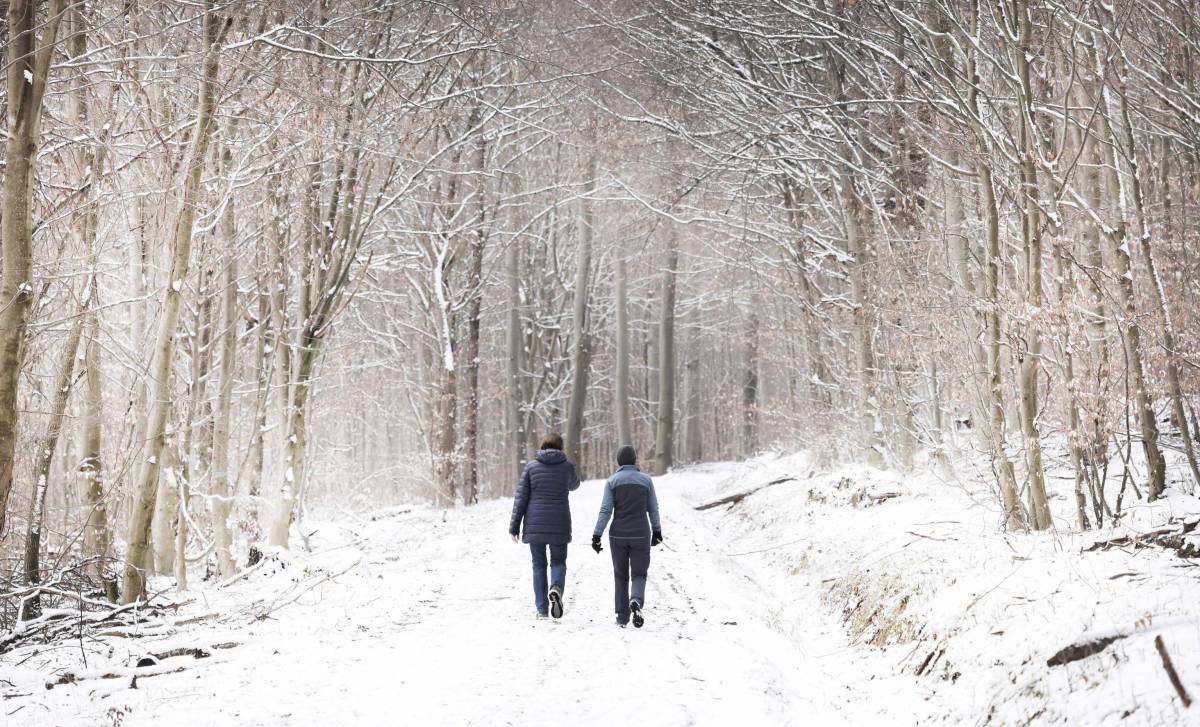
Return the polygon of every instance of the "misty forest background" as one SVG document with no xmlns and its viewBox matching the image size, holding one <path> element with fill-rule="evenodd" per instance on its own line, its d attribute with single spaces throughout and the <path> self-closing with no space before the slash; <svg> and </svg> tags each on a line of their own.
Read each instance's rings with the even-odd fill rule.
<svg viewBox="0 0 1200 727">
<path fill-rule="evenodd" d="M 740 458 L 771 448 L 811 450 L 824 463 L 859 461 L 903 471 L 971 449 L 985 454 L 1002 529 L 1089 528 L 1114 524 L 1130 501 L 1196 487 L 1197 471 L 1197 197 L 1200 193 L 1200 8 L 1195 0 L 813 0 L 378 2 L 11 1 L 6 4 L 0 337 L 0 521 L 5 627 L 74 592 L 129 603 L 145 594 L 147 574 L 230 578 L 271 548 L 294 547 L 304 531 L 290 527 L 312 507 L 355 511 L 414 500 L 449 507 L 507 495 L 542 433 L 559 428 L 584 477 L 606 476 L 617 445 L 632 441 L 657 473 L 682 463 Z M 1045 472 L 1056 457 L 1074 473 L 1073 519 L 1051 520 Z M 1181 450 L 1191 471 L 1168 477 L 1163 450 Z"/>
</svg>

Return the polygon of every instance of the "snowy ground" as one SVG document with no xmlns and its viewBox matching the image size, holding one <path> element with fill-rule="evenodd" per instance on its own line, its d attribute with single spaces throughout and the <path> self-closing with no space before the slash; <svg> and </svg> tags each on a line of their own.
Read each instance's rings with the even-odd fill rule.
<svg viewBox="0 0 1200 727">
<path fill-rule="evenodd" d="M 567 615 L 559 622 L 534 620 L 527 547 L 510 542 L 506 530 L 511 499 L 445 512 L 413 507 L 305 523 L 311 545 L 223 587 L 200 582 L 167 628 L 15 650 L 0 663 L 6 725 L 391 725 L 737 725 L 1095 724 L 1152 725 L 1200 723 L 1200 705 L 1185 710 L 1165 674 L 1153 638 L 1162 635 L 1187 690 L 1200 697 L 1200 583 L 1194 562 L 1157 547 L 1085 551 L 1095 541 L 1150 529 L 1172 518 L 1200 518 L 1195 498 L 1176 496 L 1150 507 L 1135 501 L 1127 527 L 1115 532 L 1068 534 L 1071 507 L 1061 493 L 1052 501 L 1061 532 L 1035 535 L 999 533 L 995 502 L 981 473 L 930 466 L 908 476 L 853 467 L 819 473 L 801 453 L 685 470 L 657 480 L 667 543 L 653 551 L 644 630 L 613 625 L 609 553 L 594 554 L 586 543 L 600 498 L 600 483 L 588 482 L 571 498 L 577 539 L 568 556 Z M 1123 636 L 1096 654 L 1058 667 L 1046 663 L 1060 648 L 1105 636 Z M 697 512 L 694 505 L 782 479 L 735 504 Z M 139 657 L 198 646 L 211 656 L 173 655 L 150 667 L 134 667 Z M 75 682 L 46 687 L 70 672 Z"/>
<path fill-rule="evenodd" d="M 259 572 L 227 588 L 199 587 L 179 621 L 214 613 L 231 614 L 137 639 L 100 637 L 107 645 L 89 644 L 89 667 L 82 668 L 78 643 L 41 653 L 17 652 L 3 672 L 19 696 L 5 701 L 7 724 L 255 724 L 488 724 L 553 725 L 816 724 L 868 723 L 896 704 L 865 698 L 837 625 L 825 617 L 814 597 L 808 605 L 812 630 L 802 641 L 779 637 L 773 579 L 744 558 L 732 559 L 704 517 L 690 506 L 731 475 L 725 467 L 661 477 L 658 485 L 667 542 L 653 551 L 645 629 L 619 629 L 613 622 L 609 552 L 596 555 L 587 544 L 602 490 L 597 482 L 587 483 L 571 497 L 577 540 L 569 552 L 566 615 L 560 622 L 534 620 L 527 546 L 512 544 L 506 533 L 510 501 L 487 503 L 467 510 L 391 512 L 373 521 L 312 524 L 312 555 L 300 554 L 276 573 Z M 182 671 L 138 678 L 136 689 L 129 688 L 138 655 L 196 645 L 213 655 L 200 661 L 188 655 L 164 659 L 156 671 L 182 667 Z M 81 677 L 77 683 L 44 688 L 67 668 Z M 116 671 L 121 678 L 94 678 Z"/>
</svg>

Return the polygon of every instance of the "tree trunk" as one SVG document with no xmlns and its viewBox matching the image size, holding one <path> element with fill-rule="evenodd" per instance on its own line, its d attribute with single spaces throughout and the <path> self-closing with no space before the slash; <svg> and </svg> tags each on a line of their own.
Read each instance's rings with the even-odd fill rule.
<svg viewBox="0 0 1200 727">
<path fill-rule="evenodd" d="M 980 148 L 976 150 L 976 171 L 986 223 L 983 287 L 985 350 L 987 367 L 986 408 L 990 412 L 989 421 L 992 457 L 996 466 L 1006 529 L 1013 530 L 1025 528 L 1026 520 L 1018 495 L 1014 469 L 1006 450 L 1005 405 L 1002 386 L 1001 329 L 999 313 L 999 275 L 1002 262 L 1000 247 L 1000 218 L 995 194 L 988 137 L 976 120 L 975 137 Z M 971 84 L 967 92 L 967 110 L 972 119 L 979 119 L 978 79 L 974 46 L 968 46 L 966 77 Z M 979 13 L 978 0 L 973 0 L 971 8 L 971 34 L 977 35 L 979 27 Z"/>
<path fill-rule="evenodd" d="M 131 604 L 144 594 L 145 576 L 143 569 L 149 542 L 151 518 L 154 510 L 160 458 L 163 452 L 171 406 L 170 377 L 183 283 L 188 271 L 195 218 L 203 169 L 209 143 L 216 98 L 215 88 L 219 61 L 219 21 L 212 11 L 212 0 L 206 0 L 202 23 L 205 47 L 204 66 L 199 88 L 199 110 L 187 165 L 183 191 L 173 233 L 171 260 L 159 328 L 156 336 L 151 369 L 151 393 L 148 402 L 146 437 L 148 441 L 147 457 L 139 471 L 133 489 L 135 500 L 130 523 L 128 554 L 123 581 L 122 602 Z"/>
<path fill-rule="evenodd" d="M 231 554 L 232 536 L 229 522 L 233 497 L 229 460 L 232 396 L 234 385 L 237 350 L 238 305 L 237 298 L 237 235 L 232 202 L 227 200 L 219 225 L 219 235 L 224 247 L 225 264 L 222 294 L 222 314 L 220 330 L 221 350 L 217 399 L 213 429 L 212 473 L 210 491 L 214 541 L 218 570 L 223 580 L 235 575 L 235 565 Z M 222 150 L 222 165 L 228 174 L 232 163 L 232 154 L 227 144 Z"/>
<path fill-rule="evenodd" d="M 62 355 L 59 373 L 56 382 L 47 429 L 35 452 L 34 480 L 35 484 L 27 530 L 24 553 L 24 570 L 26 583 L 31 586 L 41 583 L 40 560 L 41 534 L 44 523 L 45 504 L 54 453 L 56 449 L 73 381 L 74 364 L 86 317 L 84 310 L 80 310 L 73 323 Z M 36 594 L 22 602 L 21 619 L 28 620 L 40 614 L 40 599 Z"/>
<path fill-rule="evenodd" d="M 760 301 L 755 297 L 751 303 L 744 355 L 741 400 L 741 450 L 744 455 L 750 456 L 759 448 L 758 433 L 759 359 L 759 337 L 760 321 L 758 311 Z"/>
<path fill-rule="evenodd" d="M 83 514 L 85 519 L 84 534 L 84 551 L 87 557 L 94 559 L 94 566 L 89 569 L 92 575 L 104 585 L 107 597 L 114 602 L 118 597 L 116 579 L 107 561 L 110 555 L 111 542 L 101 457 L 102 431 L 101 427 L 102 395 L 101 348 L 99 341 L 100 329 L 96 299 L 92 298 L 87 316 L 84 358 L 86 391 L 79 423 L 80 439 L 78 458 L 78 475 L 82 491 Z"/>
<path fill-rule="evenodd" d="M 508 368 L 509 414 L 510 418 L 509 435 L 510 460 L 512 468 L 509 479 L 515 482 L 523 470 L 526 459 L 526 445 L 527 435 L 525 430 L 526 414 L 524 410 L 526 403 L 523 375 L 525 347 L 524 341 L 520 269 L 520 252 L 518 240 L 510 240 L 506 255 L 506 264 L 509 294 L 508 321 Z"/>
<path fill-rule="evenodd" d="M 700 359 L 692 356 L 685 365 L 688 391 L 687 402 L 687 412 L 685 422 L 685 457 L 687 462 L 695 463 L 703 461 L 703 421 L 702 412 L 703 408 L 700 381 Z"/>
<path fill-rule="evenodd" d="M 1025 259 L 1025 282 L 1024 301 L 1031 318 L 1024 326 L 1023 347 L 1018 350 L 1021 425 L 1025 443 L 1031 527 L 1036 530 L 1048 529 L 1052 525 L 1045 486 L 1040 433 L 1038 425 L 1038 380 L 1041 352 L 1041 334 L 1034 314 L 1043 307 L 1042 262 L 1042 235 L 1038 200 L 1040 195 L 1037 176 L 1035 143 L 1033 125 L 1034 104 L 1029 64 L 1032 22 L 1027 0 L 1014 0 L 1014 12 L 1018 39 L 1013 53 L 1014 63 L 1021 86 L 1020 133 L 1021 138 L 1022 224 Z"/>
<path fill-rule="evenodd" d="M 12 487 L 18 419 L 17 395 L 25 351 L 24 342 L 33 295 L 33 235 L 32 206 L 44 99 L 50 65 L 66 0 L 51 0 L 40 41 L 36 36 L 38 3 L 33 0 L 11 0 L 7 4 L 7 138 L 3 187 L 3 207 L 0 213 L 0 252 L 3 256 L 0 271 L 0 533 L 5 532 L 7 506 Z"/>
<path fill-rule="evenodd" d="M 669 235 L 665 269 L 663 275 L 660 325 L 659 392 L 655 453 L 655 474 L 665 475 L 674 463 L 676 370 L 675 329 L 675 313 L 677 270 L 679 254 L 678 231 L 673 229 Z"/>
<path fill-rule="evenodd" d="M 856 410 L 861 448 L 868 463 L 875 467 L 883 464 L 879 403 L 876 391 L 875 314 L 873 303 L 869 300 L 868 271 L 871 264 L 869 245 L 864 233 L 864 204 L 854 184 L 855 159 L 850 140 L 855 133 L 856 123 L 850 121 L 852 107 L 844 86 L 845 62 L 831 50 L 826 50 L 827 74 L 831 94 L 840 109 L 842 124 L 837 174 L 845 233 L 845 252 L 850 259 L 848 275 L 850 281 L 856 360 L 859 382 Z"/>
<path fill-rule="evenodd" d="M 1200 471 L 1184 407 L 1178 367 L 1179 354 L 1176 345 L 1172 314 L 1165 293 L 1164 287 L 1158 272 L 1146 210 L 1140 169 L 1128 107 L 1124 62 L 1119 57 L 1116 61 L 1116 89 L 1124 147 L 1124 154 L 1130 167 L 1130 190 L 1139 234 L 1139 246 L 1149 279 L 1149 287 L 1161 321 L 1168 389 L 1172 407 L 1172 416 L 1179 430 L 1188 464 L 1195 484 L 1200 484 Z M 1162 490 L 1151 487 L 1150 499 L 1162 494 Z"/>
<path fill-rule="evenodd" d="M 467 392 L 464 431 L 466 448 L 463 472 L 463 503 L 469 505 L 478 503 L 479 473 L 479 421 L 480 399 L 479 372 L 481 311 L 483 295 L 483 262 L 487 239 L 486 186 L 487 146 L 482 136 L 476 142 L 476 170 L 480 181 L 476 194 L 476 228 L 472 239 L 468 275 L 468 290 L 469 300 L 467 317 L 466 366 Z"/>
<path fill-rule="evenodd" d="M 1121 314 L 1121 324 L 1127 344 L 1129 374 L 1132 378 L 1143 451 L 1147 461 L 1149 472 L 1148 492 L 1151 499 L 1157 498 L 1162 492 L 1165 485 L 1165 463 L 1158 441 L 1159 433 L 1144 369 L 1140 327 L 1137 318 L 1134 278 L 1136 273 L 1130 257 L 1131 243 L 1127 222 L 1126 196 L 1123 192 L 1115 149 L 1119 144 L 1118 130 L 1114 128 L 1115 119 L 1104 88 L 1100 88 L 1098 96 L 1100 133 L 1109 142 L 1103 146 L 1103 167 L 1108 205 L 1118 211 L 1109 214 L 1103 233 L 1113 253 L 1113 274 L 1117 281 L 1117 291 Z"/>
<path fill-rule="evenodd" d="M 629 395 L 630 363 L 627 281 L 627 263 L 624 244 L 619 242 L 616 254 L 615 277 L 614 281 L 615 291 L 616 360 L 615 365 L 615 414 L 618 445 L 633 444 L 632 422 Z"/>
<path fill-rule="evenodd" d="M 585 174 L 581 226 L 576 262 L 573 316 L 572 378 L 565 436 L 566 453 L 569 459 L 581 467 L 582 438 L 591 356 L 591 342 L 588 328 L 589 282 L 595 223 L 594 200 L 597 166 L 596 152 L 591 150 Z"/>
</svg>

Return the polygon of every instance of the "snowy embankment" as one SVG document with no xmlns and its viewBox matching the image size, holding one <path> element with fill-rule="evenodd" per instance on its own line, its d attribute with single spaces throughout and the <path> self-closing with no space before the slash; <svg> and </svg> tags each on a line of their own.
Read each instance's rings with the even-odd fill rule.
<svg viewBox="0 0 1200 727">
<path fill-rule="evenodd" d="M 735 494 L 763 483 L 775 482 L 735 504 L 713 507 L 712 527 L 737 541 L 739 550 L 766 560 L 781 579 L 780 628 L 802 642 L 810 617 L 809 595 L 818 591 L 827 611 L 841 616 L 848 640 L 890 662 L 892 675 L 912 675 L 920 703 L 914 711 L 893 710 L 897 722 L 994 724 L 1147 725 L 1200 724 L 1200 704 L 1187 709 L 1164 664 L 1165 650 L 1186 694 L 1200 697 L 1200 563 L 1181 554 L 1195 555 L 1200 533 L 1190 533 L 1200 519 L 1200 500 L 1179 493 L 1149 505 L 1127 492 L 1122 528 L 1075 533 L 1072 481 L 1061 472 L 1051 482 L 1056 531 L 1041 534 L 1001 533 L 999 507 L 985 475 L 931 467 L 907 476 L 858 466 L 816 473 L 804 455 L 763 458 L 747 463 L 722 494 Z"/>
<path fill-rule="evenodd" d="M 1174 516 L 1193 523 L 1200 514 L 1193 498 L 1173 497 L 1149 507 L 1134 499 L 1127 531 L 1069 534 L 1070 504 L 1060 492 L 1052 502 L 1062 530 L 1051 534 L 1002 534 L 991 492 L 982 474 L 925 470 L 907 476 L 857 467 L 816 473 L 803 454 L 687 469 L 657 480 L 667 543 L 654 550 L 644 630 L 613 625 L 609 553 L 594 554 L 587 545 L 601 486 L 591 481 L 572 497 L 576 537 L 568 559 L 567 614 L 560 622 L 534 620 L 527 547 L 507 540 L 509 500 L 444 511 L 405 506 L 358 518 L 344 514 L 303 524 L 311 550 L 282 554 L 226 585 L 196 580 L 193 591 L 160 597 L 179 606 L 137 628 L 104 630 L 76 640 L 20 647 L 0 657 L 6 725 L 462 725 L 684 725 L 1026 723 L 1157 725 L 1196 721 L 1170 683 L 1154 640 L 1160 636 L 1185 689 L 1200 694 L 1200 585 L 1191 562 L 1160 546 L 1091 548 L 1094 543 L 1158 528 Z"/>
</svg>

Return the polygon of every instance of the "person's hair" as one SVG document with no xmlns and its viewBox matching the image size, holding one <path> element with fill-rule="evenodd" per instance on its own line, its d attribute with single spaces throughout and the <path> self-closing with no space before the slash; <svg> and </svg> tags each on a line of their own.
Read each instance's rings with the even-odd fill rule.
<svg viewBox="0 0 1200 727">
<path fill-rule="evenodd" d="M 540 448 L 544 450 L 551 449 L 558 450 L 562 450 L 564 445 L 562 436 L 557 432 L 551 432 L 543 437 Z"/>
</svg>

